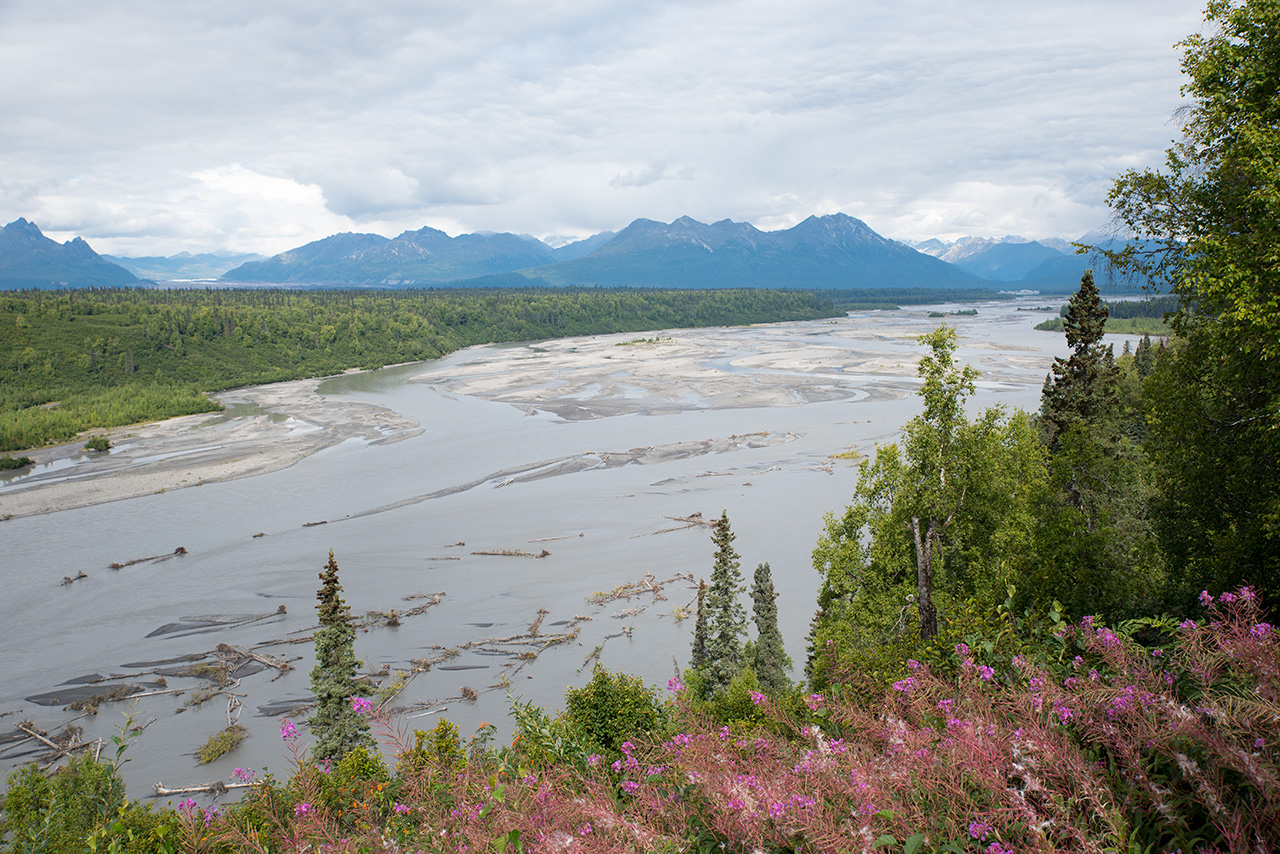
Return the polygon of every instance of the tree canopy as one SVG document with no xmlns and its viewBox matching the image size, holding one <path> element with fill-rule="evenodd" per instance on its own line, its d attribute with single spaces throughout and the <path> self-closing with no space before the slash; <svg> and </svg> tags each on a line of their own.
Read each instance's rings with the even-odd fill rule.
<svg viewBox="0 0 1280 854">
<path fill-rule="evenodd" d="M 1194 34 L 1181 43 L 1188 99 L 1181 139 L 1167 151 L 1164 170 L 1130 170 L 1116 179 L 1108 198 L 1120 226 L 1136 239 L 1122 251 L 1106 253 L 1118 268 L 1150 276 L 1179 296 L 1179 309 L 1171 321 L 1180 338 L 1148 380 L 1152 407 L 1148 445 L 1160 498 L 1157 523 L 1164 549 L 1187 602 L 1203 585 L 1221 591 L 1245 579 L 1255 582 L 1272 605 L 1280 591 L 1280 5 L 1270 0 L 1212 0 L 1206 8 L 1207 34 Z"/>
</svg>

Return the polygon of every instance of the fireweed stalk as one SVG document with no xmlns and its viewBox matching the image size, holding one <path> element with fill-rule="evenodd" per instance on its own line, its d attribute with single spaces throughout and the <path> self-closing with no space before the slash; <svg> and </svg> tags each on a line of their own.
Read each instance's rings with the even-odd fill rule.
<svg viewBox="0 0 1280 854">
<path fill-rule="evenodd" d="M 1259 620 L 1256 600 L 1248 588 L 1205 601 L 1207 618 L 1183 623 L 1167 645 L 1153 650 L 1088 619 L 1064 631 L 1062 665 L 1051 671 L 1019 659 L 1004 667 L 978 662 L 961 646 L 955 675 L 944 676 L 914 662 L 908 676 L 875 696 L 854 689 L 782 700 L 764 695 L 751 698 L 767 721 L 757 728 L 728 727 L 702 716 L 682 685 L 673 688 L 674 737 L 626 742 L 619 761 L 537 761 L 550 754 L 527 732 L 517 746 L 491 749 L 481 744 L 459 758 L 432 753 L 384 708 L 362 709 L 397 759 L 396 796 L 354 831 L 320 803 L 319 770 L 295 749 L 295 773 L 287 785 L 256 786 L 252 799 L 212 822 L 238 850 L 299 850 L 307 844 L 328 851 L 479 851 L 518 841 L 529 851 L 608 852 L 679 850 L 721 843 L 731 850 L 792 851 L 872 851 L 885 835 L 899 841 L 924 833 L 927 851 L 948 845 L 965 852 L 1260 851 L 1280 848 L 1280 647 L 1275 629 Z M 244 814 L 255 809 L 274 818 L 254 825 L 271 840 L 252 847 Z"/>
</svg>

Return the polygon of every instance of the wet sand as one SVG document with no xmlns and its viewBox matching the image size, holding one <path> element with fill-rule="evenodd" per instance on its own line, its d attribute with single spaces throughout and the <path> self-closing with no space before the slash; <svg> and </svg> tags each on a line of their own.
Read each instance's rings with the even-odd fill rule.
<svg viewBox="0 0 1280 854">
<path fill-rule="evenodd" d="M 844 371 L 882 375 L 887 379 L 913 373 L 912 365 L 899 358 L 822 344 L 797 348 L 791 338 L 768 338 L 744 354 L 735 327 L 561 339 L 486 350 L 483 359 L 453 367 L 447 379 L 427 374 L 421 380 L 439 383 L 449 391 L 549 411 L 569 420 L 638 412 L 653 414 L 697 408 L 789 406 L 858 395 Z M 111 430 L 112 450 L 105 454 L 85 453 L 82 439 L 70 444 L 24 452 L 36 461 L 35 471 L 0 488 L 0 518 L 15 518 L 76 508 L 277 471 L 342 441 L 394 442 L 419 434 L 418 424 L 387 409 L 318 393 L 323 379 L 309 379 L 238 389 L 215 395 L 227 412 L 190 416 Z M 851 331 L 839 320 L 831 324 L 847 336 Z M 904 325 L 902 337 L 914 336 L 914 330 Z M 896 397 L 903 392 L 881 390 Z"/>
</svg>

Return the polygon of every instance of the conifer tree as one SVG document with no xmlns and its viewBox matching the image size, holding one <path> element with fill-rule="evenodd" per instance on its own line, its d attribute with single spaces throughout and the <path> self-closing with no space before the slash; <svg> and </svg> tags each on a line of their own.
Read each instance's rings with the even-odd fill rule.
<svg viewBox="0 0 1280 854">
<path fill-rule="evenodd" d="M 1082 277 L 1080 287 L 1068 304 L 1064 325 L 1067 342 L 1073 351 L 1068 359 L 1056 358 L 1042 392 L 1041 425 L 1046 444 L 1054 451 L 1061 435 L 1073 425 L 1080 424 L 1096 427 L 1115 421 L 1119 403 L 1118 387 L 1119 375 L 1110 345 L 1103 345 L 1103 333 L 1108 311 L 1094 282 L 1092 271 L 1086 271 Z M 1108 424 L 1117 429 L 1119 424 Z"/>
<path fill-rule="evenodd" d="M 757 638 L 752 648 L 752 664 L 760 686 L 771 693 L 782 692 L 791 686 L 785 674 L 791 663 L 785 651 L 782 637 L 778 626 L 776 592 L 772 582 L 770 566 L 767 562 L 759 564 L 756 568 L 750 593 L 753 601 L 753 616 L 757 633 Z"/>
<path fill-rule="evenodd" d="M 370 693 L 368 686 L 356 682 L 356 673 L 361 664 L 354 656 L 354 630 L 350 623 L 349 608 L 341 597 L 342 589 L 338 577 L 339 569 L 331 549 L 328 562 L 319 577 L 322 583 L 317 595 L 320 626 L 314 637 L 316 664 L 310 675 L 311 688 L 316 697 L 316 713 L 307 721 L 317 740 L 312 755 L 320 759 L 340 759 L 356 747 L 372 748 L 374 744 L 368 721 L 351 707 L 351 698 Z"/>
<path fill-rule="evenodd" d="M 712 538 L 717 547 L 714 567 L 706 598 L 706 640 L 705 663 L 703 670 L 707 694 L 713 695 L 726 688 L 741 669 L 744 662 L 743 647 L 746 625 L 745 609 L 739 601 L 739 595 L 745 589 L 740 570 L 739 556 L 731 545 L 735 537 L 725 511 L 713 528 Z"/>
<path fill-rule="evenodd" d="M 707 585 L 704 579 L 700 579 L 697 591 L 695 625 L 691 656 L 690 667 L 696 671 L 701 671 L 706 663 L 706 619 L 705 600 Z"/>
</svg>

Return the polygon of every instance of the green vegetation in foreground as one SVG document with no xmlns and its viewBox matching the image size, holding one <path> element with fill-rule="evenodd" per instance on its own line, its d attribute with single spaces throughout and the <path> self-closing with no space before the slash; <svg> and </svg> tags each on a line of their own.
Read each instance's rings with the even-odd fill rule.
<svg viewBox="0 0 1280 854">
<path fill-rule="evenodd" d="M 26 456 L 14 457 L 8 454 L 0 456 L 0 471 L 13 470 L 34 464 L 34 460 Z"/>
<path fill-rule="evenodd" d="M 0 366 L 6 379 L 0 388 L 0 452 L 70 441 L 83 431 L 218 410 L 206 393 L 244 386 L 434 358 L 476 344 L 617 332 L 799 320 L 839 316 L 829 299 L 808 292 L 751 290 L 384 291 L 170 290 L 119 289 L 86 291 L 0 292 Z"/>
</svg>

